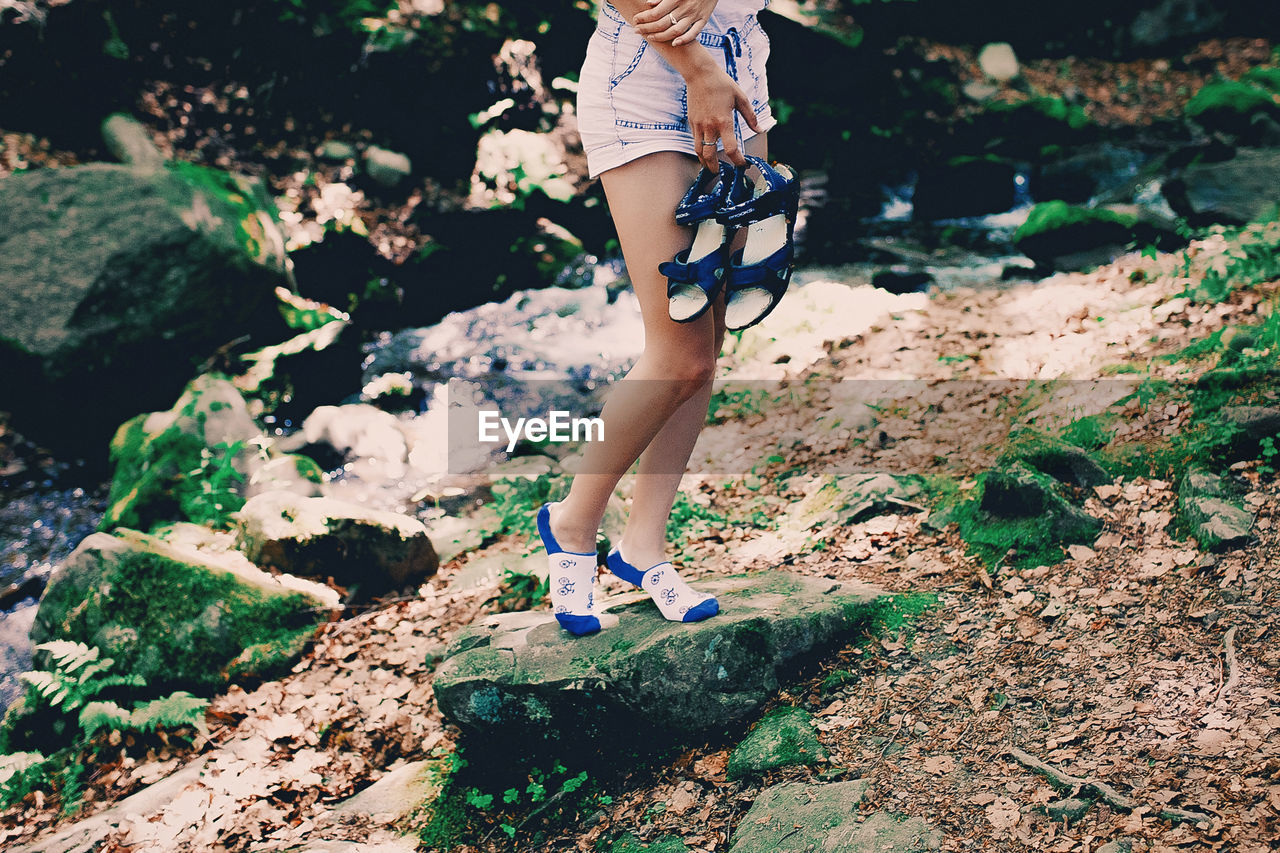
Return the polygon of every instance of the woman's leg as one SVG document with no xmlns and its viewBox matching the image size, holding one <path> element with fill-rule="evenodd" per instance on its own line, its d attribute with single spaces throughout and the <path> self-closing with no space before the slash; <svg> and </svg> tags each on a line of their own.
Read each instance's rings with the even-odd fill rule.
<svg viewBox="0 0 1280 853">
<path fill-rule="evenodd" d="M 705 391 L 713 374 L 718 350 L 714 315 L 711 311 L 692 323 L 678 324 L 668 316 L 666 280 L 657 267 L 691 245 L 691 229 L 674 224 L 674 210 L 699 171 L 696 159 L 676 152 L 657 152 L 603 173 L 602 180 L 630 278 L 641 307 L 645 333 L 644 352 L 622 381 L 612 390 L 602 412 L 605 440 L 587 444 L 579 473 L 575 475 L 569 495 L 553 509 L 551 526 L 557 540 L 570 551 L 594 551 L 597 532 L 607 502 L 617 483 L 674 414 L 696 397 L 702 397 L 702 412 L 706 411 Z"/>
<path fill-rule="evenodd" d="M 697 439 L 705 423 L 713 383 L 709 380 L 671 416 L 641 456 L 628 519 L 619 547 L 628 562 L 643 570 L 666 560 L 666 525 L 680 482 Z M 715 303 L 713 351 L 718 358 L 725 333 L 723 292 Z M 767 134 L 758 134 L 745 142 L 745 153 L 763 158 L 767 156 Z M 739 232 L 734 248 L 745 238 L 745 229 Z"/>
</svg>

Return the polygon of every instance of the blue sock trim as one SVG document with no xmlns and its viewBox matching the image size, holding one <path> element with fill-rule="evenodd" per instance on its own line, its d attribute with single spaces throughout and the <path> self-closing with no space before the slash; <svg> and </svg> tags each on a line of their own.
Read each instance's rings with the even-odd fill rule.
<svg viewBox="0 0 1280 853">
<path fill-rule="evenodd" d="M 708 618 L 715 615 L 719 612 L 718 602 L 716 598 L 711 598 L 688 610 L 684 615 L 682 621 L 687 622 L 693 622 Z"/>
<path fill-rule="evenodd" d="M 559 624 L 572 635 L 579 636 L 598 632 L 601 626 L 597 617 L 593 615 L 581 615 L 557 613 L 555 617 Z"/>
<path fill-rule="evenodd" d="M 596 556 L 596 552 L 571 552 L 561 547 L 553 535 L 550 526 L 550 503 L 544 503 L 539 510 L 536 517 L 538 531 L 543 543 L 544 547 L 548 554 L 564 553 L 577 556 Z"/>
<path fill-rule="evenodd" d="M 607 568 L 614 574 L 624 580 L 636 586 L 641 587 L 644 573 L 637 569 L 622 558 L 618 549 L 614 548 L 609 553 L 606 560 Z"/>
</svg>

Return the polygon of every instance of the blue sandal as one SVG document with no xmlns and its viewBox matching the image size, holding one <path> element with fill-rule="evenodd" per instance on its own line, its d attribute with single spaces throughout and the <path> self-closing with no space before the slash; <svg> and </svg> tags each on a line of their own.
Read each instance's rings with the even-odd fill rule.
<svg viewBox="0 0 1280 853">
<path fill-rule="evenodd" d="M 727 249 L 726 228 L 717 217 L 738 175 L 732 166 L 722 161 L 714 181 L 702 192 L 703 186 L 714 175 L 704 167 L 674 213 L 677 224 L 696 226 L 695 238 L 690 248 L 677 254 L 673 260 L 659 265 L 659 272 L 668 278 L 667 293 L 671 320 L 682 323 L 693 322 L 703 315 L 717 296 L 724 281 Z"/>
<path fill-rule="evenodd" d="M 794 264 L 794 227 L 798 206 L 798 183 L 791 168 L 780 163 L 772 167 L 762 158 L 748 156 L 746 160 L 760 172 L 748 199 L 731 199 L 718 211 L 717 219 L 727 227 L 749 227 L 744 249 L 734 253 L 726 271 L 727 287 L 726 327 L 731 330 L 741 330 L 759 323 L 777 306 L 788 288 Z"/>
</svg>

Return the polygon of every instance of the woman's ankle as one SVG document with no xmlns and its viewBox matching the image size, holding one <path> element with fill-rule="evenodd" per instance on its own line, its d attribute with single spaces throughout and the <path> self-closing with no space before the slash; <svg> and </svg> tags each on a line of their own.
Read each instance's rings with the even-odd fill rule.
<svg viewBox="0 0 1280 853">
<path fill-rule="evenodd" d="M 665 543 L 657 544 L 650 542 L 630 542 L 624 536 L 617 545 L 620 556 L 630 565 L 643 572 L 654 566 L 667 560 Z"/>
<path fill-rule="evenodd" d="M 583 553 L 595 552 L 596 546 L 596 526 L 576 524 L 571 508 L 564 501 L 551 504 L 549 522 L 552 532 L 562 548 L 572 552 Z"/>
</svg>

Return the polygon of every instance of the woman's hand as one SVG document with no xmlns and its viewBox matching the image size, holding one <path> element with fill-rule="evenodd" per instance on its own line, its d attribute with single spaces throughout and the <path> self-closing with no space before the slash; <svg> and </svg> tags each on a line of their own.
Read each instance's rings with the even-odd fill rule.
<svg viewBox="0 0 1280 853">
<path fill-rule="evenodd" d="M 722 69 L 713 66 L 686 77 L 688 101 L 687 109 L 688 119 L 698 157 L 704 167 L 713 172 L 717 171 L 719 158 L 716 142 L 723 141 L 725 158 L 735 165 L 744 167 L 746 160 L 739 148 L 734 131 L 734 112 L 739 112 L 752 130 L 759 132 L 757 120 L 748 97 L 738 84 Z"/>
<path fill-rule="evenodd" d="M 693 42 L 707 23 L 717 4 L 717 0 L 644 0 L 652 7 L 634 16 L 633 27 L 650 42 L 669 42 L 676 46 Z"/>
</svg>

